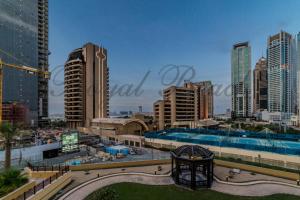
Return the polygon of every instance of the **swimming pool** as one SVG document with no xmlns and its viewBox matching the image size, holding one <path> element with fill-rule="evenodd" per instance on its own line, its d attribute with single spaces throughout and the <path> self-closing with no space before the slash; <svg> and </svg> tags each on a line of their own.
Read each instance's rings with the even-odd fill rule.
<svg viewBox="0 0 300 200">
<path fill-rule="evenodd" d="M 226 147 L 238 148 L 251 150 L 272 152 L 276 153 L 285 154 L 300 155 L 300 141 L 299 143 L 296 135 L 295 138 L 297 139 L 292 138 L 295 136 L 286 136 L 287 139 L 280 139 L 268 138 L 265 134 L 261 134 L 262 138 L 259 138 L 259 135 L 257 135 L 253 138 L 246 134 L 232 134 L 224 135 L 224 133 L 218 135 L 216 134 L 212 134 L 211 132 L 205 133 L 205 130 L 198 131 L 185 129 L 181 131 L 177 129 L 178 130 L 172 130 L 153 132 L 146 133 L 145 136 L 147 138 L 153 138 L 169 140 L 174 140 L 174 141 L 191 143 L 215 146 Z"/>
</svg>

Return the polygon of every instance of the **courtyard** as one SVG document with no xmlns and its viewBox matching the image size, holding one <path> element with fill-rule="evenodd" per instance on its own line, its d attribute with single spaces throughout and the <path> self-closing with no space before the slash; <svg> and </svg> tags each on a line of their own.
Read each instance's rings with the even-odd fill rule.
<svg viewBox="0 0 300 200">
<path fill-rule="evenodd" d="M 209 199 L 225 199 L 253 200 L 278 199 L 282 200 L 289 199 L 299 199 L 300 193 L 300 189 L 294 181 L 260 174 L 256 174 L 242 170 L 238 173 L 235 173 L 226 183 L 226 177 L 231 174 L 232 169 L 219 166 L 214 166 L 215 177 L 219 180 L 215 180 L 211 189 L 202 189 L 194 191 L 175 186 L 173 180 L 170 176 L 171 164 L 165 165 L 158 165 L 139 167 L 120 168 L 83 171 L 72 171 L 73 182 L 64 189 L 55 199 L 66 200 L 74 200 L 74 198 L 83 199 L 97 190 L 108 187 L 114 189 L 120 198 L 120 200 L 125 199 L 192 199 L 198 199 L 202 200 Z M 298 196 L 290 196 L 285 194 L 293 194 Z"/>
<path fill-rule="evenodd" d="M 114 190 L 118 197 L 117 200 L 141 200 L 139 199 L 148 200 L 185 200 L 189 199 L 198 200 L 298 200 L 300 197 L 296 196 L 284 194 L 276 194 L 267 196 L 257 197 L 248 197 L 232 195 L 227 194 L 207 189 L 202 189 L 194 191 L 188 190 L 174 185 L 164 186 L 152 186 L 134 183 L 120 183 L 109 186 L 110 189 Z M 97 198 L 93 193 L 85 198 L 85 200 L 96 200 Z"/>
</svg>

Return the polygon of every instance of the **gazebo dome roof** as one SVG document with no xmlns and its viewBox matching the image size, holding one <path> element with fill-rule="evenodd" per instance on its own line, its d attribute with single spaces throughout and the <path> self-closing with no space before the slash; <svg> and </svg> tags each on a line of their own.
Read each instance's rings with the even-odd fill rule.
<svg viewBox="0 0 300 200">
<path fill-rule="evenodd" d="M 187 158 L 187 157 L 191 159 L 195 158 L 208 159 L 212 159 L 214 155 L 211 151 L 198 145 L 183 145 L 174 150 L 172 153 L 175 157 L 180 157 Z"/>
</svg>

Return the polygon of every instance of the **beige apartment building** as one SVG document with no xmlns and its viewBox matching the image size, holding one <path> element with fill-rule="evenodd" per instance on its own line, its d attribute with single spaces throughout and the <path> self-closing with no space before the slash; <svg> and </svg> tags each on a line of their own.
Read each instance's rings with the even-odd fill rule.
<svg viewBox="0 0 300 200">
<path fill-rule="evenodd" d="M 208 119 L 213 117 L 213 111 L 214 107 L 213 102 L 214 104 L 213 97 L 213 86 L 211 82 L 212 81 L 201 81 L 203 82 L 198 82 L 194 83 L 190 82 L 185 83 L 185 87 L 188 88 L 193 88 L 195 91 L 197 97 L 195 102 L 197 106 L 197 119 L 201 120 L 204 119 Z"/>
<path fill-rule="evenodd" d="M 70 53 L 67 61 L 65 65 L 64 79 L 65 83 L 65 116 L 68 128 L 74 128 L 86 126 L 86 127 L 90 126 L 92 119 L 97 118 L 106 118 L 109 114 L 109 70 L 107 66 L 107 50 L 91 43 L 89 43 L 80 48 L 76 49 Z"/>
<path fill-rule="evenodd" d="M 213 115 L 213 87 L 210 81 L 194 83 L 190 82 L 185 83 L 183 87 L 172 86 L 168 88 L 163 91 L 163 100 L 159 100 L 154 103 L 154 120 L 156 124 L 158 130 L 173 127 L 190 127 L 194 124 L 200 120 L 205 119 L 211 118 Z"/>
</svg>

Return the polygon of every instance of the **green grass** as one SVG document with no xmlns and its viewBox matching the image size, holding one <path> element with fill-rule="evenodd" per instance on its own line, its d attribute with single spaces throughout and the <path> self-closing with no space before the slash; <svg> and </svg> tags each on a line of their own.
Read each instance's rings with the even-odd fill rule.
<svg viewBox="0 0 300 200">
<path fill-rule="evenodd" d="M 118 183 L 120 184 L 115 184 L 108 187 L 110 190 L 115 191 L 118 197 L 117 200 L 299 200 L 300 197 L 296 196 L 289 195 L 283 194 L 278 194 L 269 196 L 261 197 L 247 197 L 235 196 L 222 193 L 207 189 L 202 189 L 195 191 L 188 190 L 183 188 L 180 188 L 174 185 L 168 186 L 154 186 L 146 185 L 131 183 Z M 93 193 L 84 200 L 92 200 L 96 199 L 99 200 L 103 200 L 99 196 L 97 199 Z M 94 191 L 99 193 L 99 191 Z M 93 196 L 95 198 L 90 198 Z"/>
</svg>

